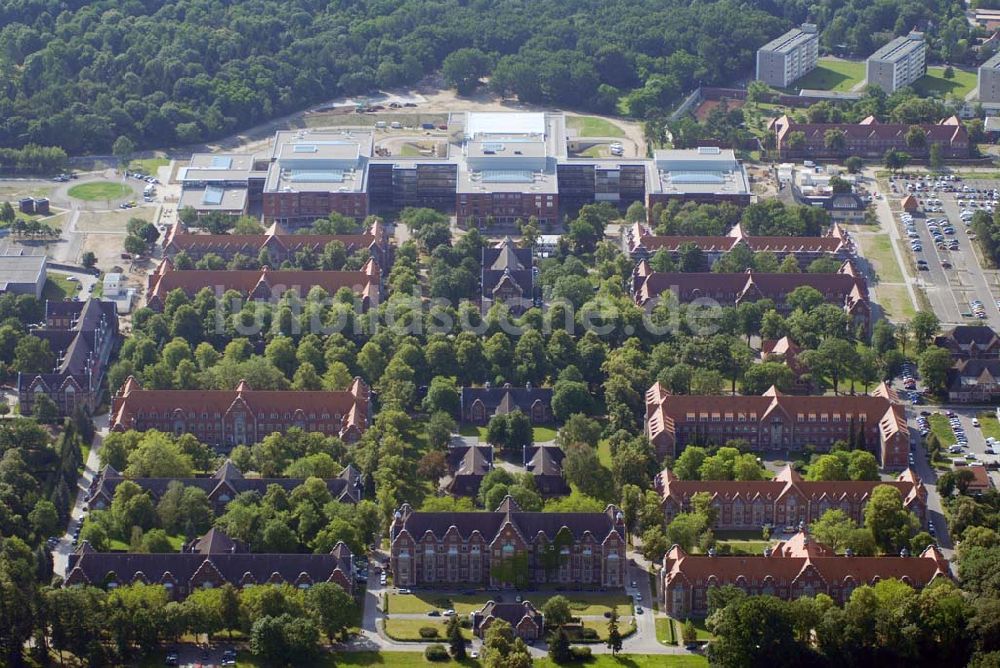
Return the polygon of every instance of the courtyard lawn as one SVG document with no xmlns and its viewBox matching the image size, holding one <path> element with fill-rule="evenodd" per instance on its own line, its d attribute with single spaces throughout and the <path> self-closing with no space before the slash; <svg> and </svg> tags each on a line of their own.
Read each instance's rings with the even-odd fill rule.
<svg viewBox="0 0 1000 668">
<path fill-rule="evenodd" d="M 584 620 L 582 623 L 585 628 L 593 629 L 597 632 L 599 641 L 606 642 L 608 637 L 607 620 Z M 623 617 L 619 618 L 619 629 L 623 636 L 629 636 L 636 632 L 636 622 L 634 617 Z"/>
<path fill-rule="evenodd" d="M 857 84 L 865 79 L 865 63 L 862 62 L 820 58 L 815 69 L 794 83 L 795 88 L 848 92 Z"/>
<path fill-rule="evenodd" d="M 485 426 L 479 426 L 466 424 L 460 425 L 459 434 L 463 436 L 477 437 L 485 441 L 487 430 Z"/>
<path fill-rule="evenodd" d="M 954 77 L 950 79 L 944 77 L 944 67 L 928 67 L 926 75 L 914 83 L 913 87 L 917 94 L 922 96 L 943 98 L 949 95 L 962 99 L 977 86 L 977 73 L 954 68 Z"/>
<path fill-rule="evenodd" d="M 444 640 L 447 634 L 446 625 L 446 618 L 438 617 L 429 617 L 425 619 L 398 619 L 390 616 L 385 622 L 385 633 L 391 638 L 402 641 L 427 641 Z M 439 634 L 436 638 L 426 639 L 420 636 L 419 630 L 425 627 L 437 628 Z M 471 640 L 472 634 L 470 629 L 462 629 L 462 634 L 467 640 Z"/>
<path fill-rule="evenodd" d="M 69 196 L 78 199 L 90 201 L 97 201 L 121 199 L 131 195 L 133 191 L 127 186 L 121 183 L 109 181 L 95 181 L 84 183 L 71 187 L 68 192 Z"/>
<path fill-rule="evenodd" d="M 394 614 L 424 614 L 433 609 L 455 609 L 458 614 L 467 614 L 479 609 L 493 597 L 489 592 L 483 592 L 472 595 L 442 592 L 420 592 L 413 594 L 401 594 L 389 593 L 388 598 L 388 612 L 390 616 Z M 625 594 L 545 591 L 524 593 L 523 597 L 540 609 L 551 596 L 562 595 L 569 599 L 573 614 L 580 616 L 602 615 L 616 605 L 620 608 L 619 612 L 624 614 L 631 605 L 631 598 Z M 505 595 L 505 600 L 513 599 L 515 594 Z"/>
<path fill-rule="evenodd" d="M 567 116 L 566 119 L 567 128 L 577 130 L 578 137 L 625 137 L 625 133 L 623 129 L 613 122 L 598 117 L 590 116 Z"/>
<path fill-rule="evenodd" d="M 992 437 L 1000 440 L 1000 425 L 994 413 L 986 412 L 982 412 L 977 415 L 980 422 L 980 429 L 984 437 Z"/>
<path fill-rule="evenodd" d="M 702 668 L 708 666 L 707 657 L 693 654 L 657 655 L 622 654 L 616 657 L 606 654 L 595 655 L 588 661 L 581 664 L 575 664 L 592 668 Z M 557 664 L 547 657 L 534 660 L 533 665 L 537 668 L 556 668 Z"/>
<path fill-rule="evenodd" d="M 43 287 L 42 298 L 49 301 L 62 301 L 68 297 L 72 297 L 80 291 L 81 287 L 79 283 L 67 280 L 65 276 L 54 274 L 49 274 Z"/>
<path fill-rule="evenodd" d="M 538 442 L 553 441 L 556 437 L 558 432 L 556 428 L 549 426 L 534 426 L 532 430 L 533 432 L 533 441 L 537 443 Z"/>
</svg>

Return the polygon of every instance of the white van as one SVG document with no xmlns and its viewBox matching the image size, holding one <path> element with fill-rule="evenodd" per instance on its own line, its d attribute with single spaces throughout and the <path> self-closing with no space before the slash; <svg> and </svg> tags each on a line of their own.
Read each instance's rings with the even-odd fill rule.
<svg viewBox="0 0 1000 668">
<path fill-rule="evenodd" d="M 375 128 L 380 129 L 384 129 L 388 126 L 387 125 L 385 121 L 376 121 L 375 126 Z"/>
<path fill-rule="evenodd" d="M 403 127 L 402 126 L 401 122 L 397 121 L 393 121 L 389 126 L 393 129 L 400 129 Z"/>
</svg>

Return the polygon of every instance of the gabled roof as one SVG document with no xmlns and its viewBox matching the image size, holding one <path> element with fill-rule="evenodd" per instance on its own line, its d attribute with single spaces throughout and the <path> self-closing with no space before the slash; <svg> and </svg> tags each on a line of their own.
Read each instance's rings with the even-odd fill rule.
<svg viewBox="0 0 1000 668">
<path fill-rule="evenodd" d="M 543 615 L 527 600 L 520 602 L 504 602 L 500 603 L 490 600 L 481 609 L 473 612 L 473 626 L 476 631 L 490 618 L 501 619 L 507 622 L 516 630 L 525 619 L 534 624 L 540 634 L 544 628 Z"/>
<path fill-rule="evenodd" d="M 935 546 L 930 546 L 918 557 L 883 556 L 873 557 L 837 556 L 825 546 L 809 546 L 809 538 L 798 536 L 781 544 L 766 556 L 714 556 L 688 555 L 675 544 L 663 558 L 663 583 L 668 586 L 677 579 L 688 583 L 707 582 L 719 586 L 735 583 L 741 579 L 759 586 L 769 578 L 774 586 L 787 586 L 807 572 L 814 572 L 829 585 L 851 582 L 857 586 L 891 578 L 905 580 L 915 587 L 924 587 L 937 578 L 950 578 L 949 563 Z"/>
<path fill-rule="evenodd" d="M 406 532 L 416 541 L 420 541 L 429 531 L 439 541 L 452 527 L 465 539 L 477 532 L 481 534 L 487 543 L 492 541 L 507 522 L 511 523 L 520 535 L 529 540 L 541 533 L 552 541 L 562 529 L 566 529 L 578 540 L 588 533 L 599 543 L 613 533 L 623 540 L 625 534 L 624 521 L 617 506 L 609 505 L 604 512 L 585 512 L 581 513 L 563 512 L 554 513 L 521 511 L 514 500 L 508 496 L 495 512 L 415 512 L 406 504 L 398 511 L 390 530 L 391 539 L 395 540 L 401 533 Z"/>
<path fill-rule="evenodd" d="M 374 305 L 378 302 L 380 283 L 380 270 L 372 257 L 360 271 L 325 271 L 273 270 L 266 267 L 260 270 L 176 270 L 170 260 L 164 259 L 148 278 L 147 303 L 153 307 L 160 307 L 167 294 L 178 288 L 192 297 L 207 286 L 221 293 L 233 290 L 246 297 L 263 298 L 279 297 L 288 291 L 297 292 L 303 299 L 313 287 L 320 287 L 332 296 L 342 288 L 348 288 Z"/>
<path fill-rule="evenodd" d="M 914 503 L 926 504 L 927 492 L 916 472 L 909 468 L 891 481 L 808 481 L 787 465 L 773 479 L 756 481 L 704 480 L 680 480 L 669 469 L 665 469 L 654 479 L 654 485 L 664 503 L 670 503 L 677 507 L 686 506 L 694 495 L 703 492 L 720 501 L 730 502 L 738 499 L 750 504 L 758 499 L 770 504 L 792 492 L 807 502 L 817 504 L 824 500 L 834 505 L 844 500 L 852 504 L 866 503 L 875 488 L 883 485 L 896 488 L 900 493 L 907 508 Z"/>
<path fill-rule="evenodd" d="M 340 436 L 353 429 L 365 431 L 369 409 L 369 395 L 367 386 L 357 378 L 350 391 L 309 391 L 253 390 L 242 380 L 235 391 L 215 390 L 144 390 L 133 377 L 129 377 L 113 399 L 111 415 L 111 430 L 124 431 L 135 427 L 141 415 L 153 413 L 163 416 L 176 414 L 181 418 L 205 415 L 212 419 L 218 419 L 237 408 L 247 411 L 252 419 L 275 412 L 295 414 L 300 411 L 303 418 L 312 414 L 318 418 L 325 416 L 331 421 L 340 414 Z"/>
</svg>

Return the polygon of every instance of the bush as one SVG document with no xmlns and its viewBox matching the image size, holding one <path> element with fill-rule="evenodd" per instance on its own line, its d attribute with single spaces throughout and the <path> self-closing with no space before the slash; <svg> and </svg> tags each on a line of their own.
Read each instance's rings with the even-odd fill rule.
<svg viewBox="0 0 1000 668">
<path fill-rule="evenodd" d="M 590 647 L 584 646 L 574 646 L 570 648 L 574 660 L 582 662 L 589 661 L 592 655 L 592 651 Z"/>
<path fill-rule="evenodd" d="M 418 632 L 421 638 L 426 639 L 431 639 L 439 637 L 439 632 L 437 628 L 433 627 L 421 627 Z"/>
<path fill-rule="evenodd" d="M 599 635 L 596 629 L 585 627 L 581 629 L 581 635 L 582 639 L 587 640 L 598 640 Z"/>
<path fill-rule="evenodd" d="M 449 661 L 450 657 L 448 652 L 444 645 L 440 644 L 429 645 L 425 650 L 425 657 L 428 661 L 437 662 L 442 662 Z M 422 632 L 425 629 L 421 629 Z"/>
</svg>

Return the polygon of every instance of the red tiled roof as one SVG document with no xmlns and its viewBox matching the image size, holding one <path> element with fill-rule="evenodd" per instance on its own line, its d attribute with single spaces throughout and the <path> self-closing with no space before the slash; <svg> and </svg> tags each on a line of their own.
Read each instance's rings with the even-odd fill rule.
<svg viewBox="0 0 1000 668">
<path fill-rule="evenodd" d="M 950 577 L 948 562 L 936 547 L 930 546 L 918 557 L 904 557 L 894 556 L 872 557 L 837 556 L 824 546 L 803 549 L 800 542 L 806 538 L 797 536 L 793 541 L 798 540 L 800 548 L 782 549 L 783 543 L 768 556 L 712 556 L 688 555 L 678 546 L 673 546 L 663 559 L 664 580 L 667 584 L 675 578 L 705 582 L 713 578 L 719 586 L 735 582 L 740 578 L 759 584 L 768 576 L 778 583 L 790 583 L 812 567 L 829 584 L 846 582 L 849 578 L 859 585 L 892 578 L 905 580 L 918 587 L 924 587 L 937 577 Z"/>
<path fill-rule="evenodd" d="M 159 307 L 169 292 L 179 288 L 191 297 L 206 287 L 215 290 L 220 295 L 229 290 L 234 290 L 245 296 L 257 295 L 269 298 L 279 296 L 289 290 L 296 290 L 304 298 L 311 288 L 317 286 L 322 288 L 332 296 L 340 289 L 346 287 L 367 300 L 370 306 L 377 304 L 380 285 L 380 270 L 374 259 L 369 259 L 361 271 L 324 271 L 272 270 L 266 267 L 261 270 L 176 270 L 170 260 L 165 259 L 148 278 L 147 303 L 152 307 Z"/>
<path fill-rule="evenodd" d="M 366 427 L 369 397 L 368 386 L 357 377 L 348 391 L 300 391 L 252 390 L 243 380 L 234 391 L 220 390 L 144 390 L 131 375 L 114 397 L 111 415 L 111 429 L 126 430 L 135 425 L 138 414 L 154 412 L 164 415 L 180 409 L 184 414 L 207 412 L 224 415 L 235 405 L 242 404 L 253 414 L 275 411 L 288 412 L 301 411 L 306 414 L 342 414 L 341 434 L 353 429 L 363 432 Z"/>
</svg>

